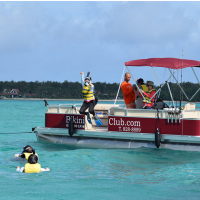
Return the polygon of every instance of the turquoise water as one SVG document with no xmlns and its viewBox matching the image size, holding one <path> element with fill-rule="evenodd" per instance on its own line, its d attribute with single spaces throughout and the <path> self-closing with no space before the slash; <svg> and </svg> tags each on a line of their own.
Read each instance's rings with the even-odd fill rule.
<svg viewBox="0 0 200 200">
<path fill-rule="evenodd" d="M 118 200 L 125 199 L 200 199 L 200 152 L 191 152 L 175 151 L 163 149 L 140 148 L 131 150 L 117 149 L 70 149 L 65 146 L 61 146 L 49 143 L 38 142 L 35 135 L 31 131 L 32 127 L 39 126 L 44 126 L 44 113 L 46 109 L 43 101 L 0 100 L 0 128 L 0 195 L 0 199 L 18 199 L 46 199 L 50 200 L 71 199 L 114 199 Z M 21 153 L 22 147 L 28 144 L 33 146 L 39 155 L 39 162 L 42 167 L 48 167 L 52 170 L 49 172 L 42 172 L 38 174 L 27 174 L 16 172 L 16 166 L 23 167 L 26 162 L 12 158 L 17 153 Z M 71 103 L 60 101 L 49 101 L 48 104 Z M 81 102 L 72 102 L 76 104 Z"/>
</svg>

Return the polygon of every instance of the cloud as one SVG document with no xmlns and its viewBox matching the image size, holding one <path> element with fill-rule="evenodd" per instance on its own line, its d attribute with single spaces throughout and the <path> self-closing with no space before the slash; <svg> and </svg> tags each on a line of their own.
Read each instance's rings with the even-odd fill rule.
<svg viewBox="0 0 200 200">
<path fill-rule="evenodd" d="M 43 34 L 50 25 L 50 21 L 46 17 L 40 8 L 37 2 L 28 2 L 16 4 L 16 3 L 12 4 L 5 2 L 1 2 L 0 5 L 0 43 L 0 51 L 6 53 L 26 52 L 35 48 L 38 48 L 38 43 L 40 43 L 43 37 Z"/>
<path fill-rule="evenodd" d="M 79 81 L 79 72 L 83 70 L 90 70 L 93 75 L 94 81 L 101 81 L 118 82 L 118 78 L 120 79 L 124 62 L 129 60 L 152 57 L 176 57 L 181 58 L 183 49 L 185 58 L 199 60 L 200 26 L 200 18 L 198 10 L 200 2 L 67 2 L 47 2 L 0 2 L 0 38 L 1 66 L 4 66 L 2 70 L 4 74 L 4 78 L 8 77 L 10 79 L 11 75 L 5 76 L 12 70 L 14 79 L 24 80 L 24 76 L 27 80 L 49 80 L 62 81 L 66 80 L 73 81 Z M 77 74 L 76 80 L 72 74 Z M 144 72 L 137 71 L 139 74 Z"/>
<path fill-rule="evenodd" d="M 35 2 L 26 2 L 19 4 L 10 4 L 10 8 L 6 10 L 7 2 L 0 2 L 0 16 L 1 20 L 0 25 L 1 30 L 0 35 L 0 44 L 10 50 L 12 47 L 28 50 L 36 48 L 41 43 L 43 39 L 51 39 L 55 42 L 63 41 L 64 44 L 74 41 L 82 43 L 99 41 L 112 44 L 115 43 L 128 47 L 133 45 L 137 47 L 145 45 L 152 45 L 157 46 L 164 45 L 168 48 L 178 43 L 182 43 L 188 44 L 188 42 L 194 43 L 199 42 L 199 31 L 200 17 L 197 15 L 189 16 L 185 9 L 179 9 L 180 2 L 93 2 L 45 2 L 41 3 Z M 197 13 L 197 10 L 192 11 Z M 102 9 L 106 7 L 107 9 Z"/>
<path fill-rule="evenodd" d="M 125 4 L 116 4 L 108 15 L 108 19 L 105 23 L 105 28 L 106 32 L 105 37 L 107 40 L 111 40 L 118 41 L 124 43 L 132 43 L 141 44 L 145 43 L 149 44 L 156 43 L 166 43 L 172 41 L 176 42 L 188 39 L 192 29 L 194 31 L 198 19 L 194 18 L 190 18 L 184 14 L 184 10 L 173 9 L 173 2 L 129 2 Z"/>
<path fill-rule="evenodd" d="M 198 2 L 195 4 L 191 3 L 184 4 L 184 2 L 73 2 L 66 2 L 65 6 L 62 11 L 62 18 L 56 22 L 56 25 L 52 27 L 50 36 L 54 41 L 60 45 L 61 40 L 66 46 L 70 43 L 73 43 L 83 45 L 90 43 L 98 42 L 105 45 L 112 46 L 115 48 L 123 49 L 131 53 L 134 52 L 143 52 L 152 55 L 152 51 L 159 56 L 161 52 L 167 56 L 178 51 L 179 53 L 190 45 L 195 45 L 198 49 L 200 31 L 199 26 L 200 19 L 197 8 Z M 192 5 L 192 16 L 189 6 Z M 109 3 L 108 8 L 105 6 Z M 106 7 L 107 9 L 102 9 Z"/>
</svg>

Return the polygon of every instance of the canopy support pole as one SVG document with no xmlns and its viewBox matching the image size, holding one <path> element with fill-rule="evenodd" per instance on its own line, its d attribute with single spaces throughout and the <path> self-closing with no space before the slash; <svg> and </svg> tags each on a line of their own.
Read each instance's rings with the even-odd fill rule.
<svg viewBox="0 0 200 200">
<path fill-rule="evenodd" d="M 188 100 L 189 102 L 189 98 L 188 97 L 181 86 L 180 85 L 174 75 L 173 76 L 177 84 L 180 88 L 184 94 L 185 96 Z M 172 73 L 171 70 L 168 68 L 168 69 L 172 75 Z"/>
<path fill-rule="evenodd" d="M 155 77 L 160 88 L 160 85 L 156 75 L 154 70 L 153 67 L 151 67 Z"/>
<path fill-rule="evenodd" d="M 121 79 L 118 90 L 114 104 L 115 105 L 118 97 L 119 91 L 121 86 L 124 73 L 125 67 L 124 65 L 124 67 Z"/>
<path fill-rule="evenodd" d="M 196 74 L 193 68 L 194 67 L 191 67 L 197 80 L 199 85 L 200 85 L 200 83 Z M 198 92 L 199 92 L 200 88 L 196 91 L 196 93 L 190 98 L 189 102 L 190 101 L 194 98 L 194 95 L 195 97 Z"/>
<path fill-rule="evenodd" d="M 159 86 L 160 88 L 160 85 L 156 75 L 154 70 L 152 66 L 151 67 L 153 72 Z M 158 99 L 160 97 L 161 89 L 158 95 Z"/>
<path fill-rule="evenodd" d="M 174 108 L 175 108 L 174 100 L 170 89 L 169 83 L 167 81 L 167 84 L 170 94 Z"/>
<path fill-rule="evenodd" d="M 197 80 L 200 86 L 200 83 L 196 74 L 193 68 L 194 67 L 191 67 Z"/>
<path fill-rule="evenodd" d="M 195 97 L 193 96 L 197 96 L 195 95 L 199 92 L 200 88 L 196 91 L 196 92 L 191 98 L 189 101 L 190 101 Z"/>
<path fill-rule="evenodd" d="M 144 109 L 148 103 L 153 99 L 156 94 L 157 96 L 157 94 L 162 88 L 166 83 L 173 75 L 177 70 L 175 70 L 167 80 L 159 89 L 146 103 L 143 107 Z"/>
</svg>

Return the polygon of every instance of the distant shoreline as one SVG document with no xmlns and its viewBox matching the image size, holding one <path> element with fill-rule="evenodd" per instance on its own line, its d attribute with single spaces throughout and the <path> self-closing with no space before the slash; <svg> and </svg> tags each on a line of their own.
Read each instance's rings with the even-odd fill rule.
<svg viewBox="0 0 200 200">
<path fill-rule="evenodd" d="M 2 98 L 4 99 L 0 99 L 1 100 L 34 100 L 39 101 L 40 100 L 45 101 L 43 100 L 52 101 L 83 101 L 83 99 L 55 99 L 41 98 Z M 103 100 L 99 99 L 99 101 L 115 101 L 115 99 L 111 100 Z M 121 99 L 116 101 L 120 101 L 122 102 L 125 100 Z"/>
<path fill-rule="evenodd" d="M 2 98 L 4 99 L 0 99 L 1 100 L 23 100 L 27 101 L 29 100 L 42 101 L 46 100 L 49 101 L 81 101 L 82 103 L 83 99 L 56 99 L 40 98 Z M 107 101 L 111 102 L 115 101 L 115 99 L 109 100 L 103 100 L 99 99 L 99 101 Z M 124 99 L 118 99 L 117 102 L 124 102 Z M 164 100 L 164 102 L 171 102 L 173 101 Z M 187 101 L 182 101 L 182 103 L 187 103 Z M 200 102 L 190 102 L 193 103 L 200 103 Z M 176 101 L 174 102 L 178 102 L 180 101 Z"/>
</svg>

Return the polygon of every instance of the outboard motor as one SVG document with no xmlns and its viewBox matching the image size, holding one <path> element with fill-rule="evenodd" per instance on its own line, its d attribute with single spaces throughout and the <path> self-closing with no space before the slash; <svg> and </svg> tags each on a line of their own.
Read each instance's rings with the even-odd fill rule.
<svg viewBox="0 0 200 200">
<path fill-rule="evenodd" d="M 69 122 L 69 125 L 68 132 L 70 136 L 71 137 L 74 133 L 74 123 L 72 118 Z"/>
<path fill-rule="evenodd" d="M 161 141 L 161 132 L 160 134 L 158 127 L 155 133 L 155 145 L 158 149 L 159 148 Z"/>
</svg>

